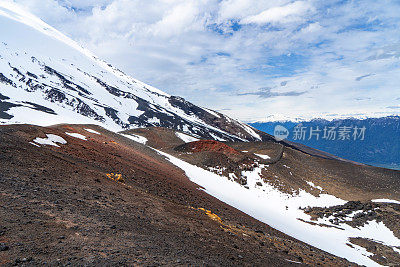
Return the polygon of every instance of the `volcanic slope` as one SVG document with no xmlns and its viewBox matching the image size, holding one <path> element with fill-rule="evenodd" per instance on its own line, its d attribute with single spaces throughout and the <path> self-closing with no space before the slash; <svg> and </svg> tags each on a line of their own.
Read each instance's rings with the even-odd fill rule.
<svg viewBox="0 0 400 267">
<path fill-rule="evenodd" d="M 157 149 L 179 168 L 183 169 L 190 180 L 202 186 L 206 192 L 261 221 L 287 234 L 338 256 L 344 257 L 351 261 L 370 266 L 381 264 L 388 265 L 396 265 L 400 260 L 400 172 L 358 164 L 332 157 L 328 154 L 310 149 L 301 151 L 302 147 L 275 141 L 259 142 L 233 142 L 224 143 L 213 140 L 191 140 L 187 138 L 181 138 L 180 134 L 171 130 L 155 128 L 124 131 L 125 136 L 132 135 L 145 137 L 148 145 Z M 156 141 L 167 139 L 167 143 Z"/>
<path fill-rule="evenodd" d="M 52 127 L 43 127 L 27 125 L 0 126 L 0 162 L 2 167 L 0 174 L 0 265 L 7 265 L 203 265 L 231 266 L 235 265 L 282 266 L 301 264 L 320 265 L 351 265 L 348 261 L 320 250 L 282 233 L 209 195 L 188 179 L 182 171 L 153 149 L 142 144 L 147 139 L 136 135 L 128 138 L 93 125 L 60 125 Z"/>
</svg>

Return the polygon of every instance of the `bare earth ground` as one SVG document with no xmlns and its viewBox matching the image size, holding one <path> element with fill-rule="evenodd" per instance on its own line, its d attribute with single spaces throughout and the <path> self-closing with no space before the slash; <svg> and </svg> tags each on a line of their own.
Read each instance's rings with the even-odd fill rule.
<svg viewBox="0 0 400 267">
<path fill-rule="evenodd" d="M 183 172 L 165 160 L 151 149 L 96 126 L 63 125 L 48 128 L 26 125 L 0 126 L 0 264 L 5 266 L 18 265 L 31 266 L 54 265 L 136 265 L 155 266 L 159 265 L 282 266 L 300 264 L 338 266 L 351 265 L 345 260 L 334 256 L 296 240 L 254 219 L 208 195 L 187 179 Z M 50 133 L 58 135 L 65 139 L 68 143 L 59 147 L 45 146 L 37 147 L 29 143 L 36 137 L 43 137 Z M 65 132 L 80 133 L 88 137 L 87 141 L 68 136 Z M 123 181 L 118 182 L 108 177 L 109 172 L 122 174 Z M 90 128 L 99 131 L 101 135 L 87 132 L 83 128 Z"/>
</svg>

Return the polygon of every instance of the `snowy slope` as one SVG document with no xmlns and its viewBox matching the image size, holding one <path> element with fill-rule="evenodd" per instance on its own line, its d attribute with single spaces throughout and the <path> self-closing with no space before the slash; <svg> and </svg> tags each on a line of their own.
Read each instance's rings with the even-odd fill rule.
<svg viewBox="0 0 400 267">
<path fill-rule="evenodd" d="M 261 138 L 254 129 L 222 114 L 195 106 L 181 98 L 172 96 L 128 76 L 99 59 L 73 41 L 39 19 L 12 3 L 1 1 L 0 6 L 0 123 L 30 123 L 40 125 L 48 125 L 58 123 L 96 123 L 113 130 L 118 130 L 138 127 L 159 126 L 175 129 L 207 138 L 219 138 L 225 140 L 257 140 Z"/>
<path fill-rule="evenodd" d="M 374 255 L 362 247 L 350 243 L 350 238 L 359 237 L 375 241 L 390 247 L 395 251 L 399 251 L 400 241 L 382 222 L 371 221 L 362 227 L 352 227 L 343 223 L 338 227 L 326 218 L 315 221 L 311 221 L 309 216 L 299 208 L 314 207 L 326 207 L 338 205 L 342 205 L 347 202 L 332 195 L 321 194 L 318 198 L 303 190 L 296 194 L 283 193 L 277 188 L 263 181 L 261 174 L 261 170 L 269 165 L 261 165 L 252 171 L 243 171 L 243 175 L 247 177 L 247 187 L 225 177 L 188 163 L 164 152 L 157 151 L 166 157 L 171 163 L 184 170 L 189 179 L 200 186 L 205 192 L 253 217 L 289 235 L 330 253 L 356 263 L 367 266 L 380 266 L 368 257 Z M 394 200 L 383 200 L 388 203 Z"/>
</svg>

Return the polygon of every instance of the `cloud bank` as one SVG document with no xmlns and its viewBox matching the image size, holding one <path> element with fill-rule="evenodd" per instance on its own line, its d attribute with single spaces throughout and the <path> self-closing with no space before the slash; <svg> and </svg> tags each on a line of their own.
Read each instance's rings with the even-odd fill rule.
<svg viewBox="0 0 400 267">
<path fill-rule="evenodd" d="M 222 111 L 229 115 L 247 121 L 262 120 L 266 118 L 325 117 L 341 115 L 352 116 L 362 115 L 379 116 L 399 114 L 397 97 L 400 93 L 400 3 L 396 1 L 356 0 L 352 1 L 332 0 L 322 1 L 310 0 L 298 1 L 276 0 L 146 0 L 15 0 L 48 23 L 87 47 L 99 56 L 133 76 L 174 95 L 180 95 L 197 104 Z"/>
</svg>

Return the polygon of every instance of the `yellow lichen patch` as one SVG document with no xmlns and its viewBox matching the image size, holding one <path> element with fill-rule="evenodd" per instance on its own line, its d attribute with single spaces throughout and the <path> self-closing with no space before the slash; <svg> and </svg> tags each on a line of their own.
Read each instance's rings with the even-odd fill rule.
<svg viewBox="0 0 400 267">
<path fill-rule="evenodd" d="M 315 260 L 313 255 L 304 250 L 304 248 L 302 244 L 296 245 L 296 243 L 291 240 L 275 236 L 271 236 L 268 232 L 266 233 L 247 228 L 246 226 L 233 224 L 228 221 L 224 221 L 217 215 L 213 213 L 209 210 L 202 208 L 196 208 L 189 206 L 187 207 L 193 210 L 204 212 L 208 217 L 214 221 L 218 222 L 221 229 L 226 232 L 233 234 L 251 242 L 255 240 L 264 246 L 270 250 L 283 251 L 287 254 L 295 256 L 300 256 L 304 263 L 311 265 L 315 265 Z"/>
<path fill-rule="evenodd" d="M 126 181 L 123 179 L 122 174 L 107 173 L 106 176 L 111 179 L 118 182 L 123 183 Z"/>
<path fill-rule="evenodd" d="M 207 213 L 208 216 L 212 219 L 221 223 L 222 223 L 222 222 L 221 218 L 217 215 L 212 213 Z"/>
<path fill-rule="evenodd" d="M 205 212 L 208 217 L 213 220 L 219 223 L 221 228 L 225 231 L 229 232 L 233 234 L 237 235 L 250 236 L 246 233 L 249 232 L 245 229 L 240 229 L 240 228 L 236 226 L 222 221 L 222 219 L 217 215 L 213 213 L 209 210 L 207 210 L 203 208 L 200 208 L 188 207 L 194 210 L 197 210 Z"/>
<path fill-rule="evenodd" d="M 217 215 L 213 213 L 209 210 L 205 210 L 206 213 L 209 218 L 211 218 L 211 219 L 219 222 L 222 223 L 222 222 L 221 218 Z"/>
<path fill-rule="evenodd" d="M 213 213 L 209 210 L 207 210 L 203 208 L 200 208 L 188 207 L 194 210 L 197 210 L 205 212 L 206 215 L 211 219 L 219 223 L 221 228 L 222 229 L 227 232 L 229 232 L 236 235 L 240 234 L 244 231 L 242 231 L 235 226 L 228 223 L 223 222 L 223 220 L 217 215 Z"/>
<path fill-rule="evenodd" d="M 217 215 L 213 213 L 209 210 L 207 210 L 203 208 L 197 208 L 198 211 L 199 210 L 204 211 L 208 217 L 215 221 L 216 221 L 222 224 L 223 225 L 224 225 L 221 218 Z M 195 208 L 191 207 L 192 209 L 197 209 Z"/>
</svg>

